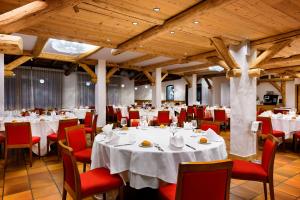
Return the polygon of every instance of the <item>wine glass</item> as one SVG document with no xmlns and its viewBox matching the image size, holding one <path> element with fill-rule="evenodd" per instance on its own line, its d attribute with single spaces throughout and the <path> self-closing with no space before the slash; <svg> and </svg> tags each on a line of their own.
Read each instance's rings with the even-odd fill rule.
<svg viewBox="0 0 300 200">
<path fill-rule="evenodd" d="M 127 119 L 125 118 L 121 118 L 121 122 L 120 123 L 122 127 L 125 127 L 127 124 Z"/>
<path fill-rule="evenodd" d="M 177 125 L 178 124 L 174 122 L 170 124 L 170 131 L 173 135 L 174 136 L 176 132 Z"/>
<path fill-rule="evenodd" d="M 197 128 L 197 120 L 193 120 L 191 121 L 192 125 L 193 131 Z"/>
</svg>

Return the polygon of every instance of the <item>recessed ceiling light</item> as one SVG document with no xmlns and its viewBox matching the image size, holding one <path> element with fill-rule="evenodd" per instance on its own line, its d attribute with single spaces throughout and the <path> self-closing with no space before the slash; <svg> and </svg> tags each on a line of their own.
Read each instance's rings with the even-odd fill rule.
<svg viewBox="0 0 300 200">
<path fill-rule="evenodd" d="M 148 85 L 145 85 L 146 90 L 148 87 Z"/>
<path fill-rule="evenodd" d="M 139 88 L 136 87 L 133 89 L 137 90 Z"/>
<path fill-rule="evenodd" d="M 199 21 L 193 21 L 194 24 L 199 24 Z"/>
<path fill-rule="evenodd" d="M 89 82 L 88 80 L 86 83 L 86 86 L 90 86 L 91 84 L 90 80 Z"/>
<path fill-rule="evenodd" d="M 126 86 L 123 84 L 121 84 L 121 87 L 124 88 Z"/>
<path fill-rule="evenodd" d="M 110 38 L 107 38 L 107 42 L 111 42 Z"/>
<path fill-rule="evenodd" d="M 138 25 L 138 22 L 132 22 L 133 25 Z"/>
<path fill-rule="evenodd" d="M 175 31 L 170 31 L 170 34 L 175 34 Z"/>
<path fill-rule="evenodd" d="M 154 10 L 152 11 L 159 12 L 160 12 L 160 8 L 156 7 L 152 9 Z"/>
</svg>

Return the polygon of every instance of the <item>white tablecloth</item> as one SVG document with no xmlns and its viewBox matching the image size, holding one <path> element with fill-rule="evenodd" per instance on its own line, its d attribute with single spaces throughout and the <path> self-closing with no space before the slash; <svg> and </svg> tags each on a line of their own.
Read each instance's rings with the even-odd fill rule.
<svg viewBox="0 0 300 200">
<path fill-rule="evenodd" d="M 5 119 L 0 120 L 0 130 L 3 131 L 5 130 L 4 125 L 5 122 L 11 122 L 12 120 L 16 120 L 20 122 L 26 122 L 26 121 L 30 122 L 32 134 L 32 136 L 38 136 L 41 138 L 40 145 L 41 156 L 42 156 L 46 155 L 47 151 L 47 137 L 48 135 L 53 133 L 57 133 L 59 124 L 59 120 L 65 118 L 62 116 L 57 116 L 53 117 L 49 116 L 40 116 L 39 118 L 33 119 L 29 117 L 8 118 L 3 118 Z M 34 153 L 38 154 L 38 145 L 36 144 L 37 145 L 33 145 L 32 149 Z"/>
<path fill-rule="evenodd" d="M 275 118 L 271 118 L 272 124 L 272 126 L 273 130 L 277 130 L 282 131 L 285 133 L 285 138 L 288 139 L 294 137 L 292 136 L 294 131 L 299 131 L 300 129 L 300 119 L 291 119 Z"/>
<path fill-rule="evenodd" d="M 91 109 L 83 109 L 79 108 L 81 109 L 72 109 L 72 111 L 78 119 L 84 119 L 86 114 L 86 112 L 91 112 Z"/>
<path fill-rule="evenodd" d="M 210 117 L 214 118 L 214 111 L 215 109 L 219 109 L 221 108 L 211 107 L 206 107 L 205 112 L 205 117 Z M 230 108 L 222 108 L 225 109 L 226 117 L 229 118 L 230 118 Z"/>
<path fill-rule="evenodd" d="M 163 129 L 151 127 L 147 130 L 130 128 L 126 135 L 122 135 L 119 144 L 125 144 L 134 137 L 136 141 L 133 145 L 116 147 L 107 144 L 103 141 L 104 135 L 102 134 L 97 135 L 94 142 L 92 152 L 92 161 L 91 168 L 105 167 L 109 168 L 112 174 L 128 172 L 131 187 L 138 189 L 147 187 L 158 188 L 160 180 L 170 183 L 176 183 L 177 179 L 178 164 L 181 162 L 198 161 L 208 161 L 226 159 L 227 155 L 225 141 L 221 138 L 221 142 L 213 142 L 209 144 L 198 144 L 199 137 L 191 137 L 193 131 L 180 129 L 176 134 L 184 136 L 185 144 L 188 144 L 196 148 L 196 151 L 186 146 L 181 150 L 171 150 L 169 146 L 169 136 L 170 138 L 169 128 Z M 145 139 L 152 141 L 150 142 L 158 143 L 164 150 L 164 152 L 158 151 L 155 147 L 147 148 L 139 147 L 139 144 Z"/>
</svg>

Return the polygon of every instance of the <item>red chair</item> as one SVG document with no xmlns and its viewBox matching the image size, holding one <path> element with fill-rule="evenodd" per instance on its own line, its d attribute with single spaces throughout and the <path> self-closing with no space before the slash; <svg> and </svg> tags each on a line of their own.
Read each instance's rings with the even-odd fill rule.
<svg viewBox="0 0 300 200">
<path fill-rule="evenodd" d="M 198 121 L 201 120 L 212 121 L 214 120 L 210 117 L 205 117 L 205 107 L 201 106 L 199 107 L 197 107 L 196 111 L 197 115 L 196 113 L 196 118 Z"/>
<path fill-rule="evenodd" d="M 129 120 L 134 119 L 140 119 L 139 111 L 129 111 Z"/>
<path fill-rule="evenodd" d="M 179 166 L 179 171 L 178 175 L 177 184 L 170 184 L 159 188 L 160 197 L 164 200 L 193 200 L 197 199 L 210 200 L 229 200 L 230 186 L 232 168 L 233 164 L 231 160 L 222 160 L 224 161 L 204 162 L 193 162 L 181 163 Z"/>
<path fill-rule="evenodd" d="M 171 119 L 170 121 L 169 115 L 169 111 L 158 111 L 157 124 L 159 125 L 163 124 L 164 125 L 170 125 Z"/>
<path fill-rule="evenodd" d="M 32 166 L 32 145 L 38 144 L 38 149 L 39 159 L 40 157 L 40 137 L 36 136 L 32 136 L 31 127 L 29 122 L 13 122 L 11 123 L 5 123 L 6 140 L 5 149 L 5 167 L 7 166 L 7 162 L 8 150 L 11 149 L 25 148 L 29 148 L 30 166 Z"/>
<path fill-rule="evenodd" d="M 202 120 L 201 122 L 200 120 L 200 129 L 205 131 L 209 129 L 209 128 L 213 130 L 218 134 L 220 134 L 220 124 L 218 122 L 206 121 Z"/>
<path fill-rule="evenodd" d="M 187 114 L 186 109 L 183 108 L 182 107 L 179 115 L 178 118 L 178 125 L 181 127 L 183 127 L 183 125 L 186 120 Z"/>
<path fill-rule="evenodd" d="M 284 151 L 285 149 L 285 133 L 283 131 L 273 130 L 272 125 L 271 118 L 269 117 L 257 117 L 257 121 L 261 121 L 262 123 L 262 127 L 261 134 L 262 138 L 265 138 L 269 133 L 277 138 L 281 138 L 282 140 L 282 146 Z"/>
<path fill-rule="evenodd" d="M 188 106 L 187 109 L 187 118 L 188 120 L 192 120 L 194 117 L 194 110 L 193 106 Z"/>
<path fill-rule="evenodd" d="M 65 128 L 78 125 L 78 119 L 68 119 L 66 120 L 59 120 L 59 124 L 57 133 L 53 133 L 47 136 L 47 153 L 48 155 L 49 151 L 50 142 L 54 142 L 56 143 L 60 140 L 64 140 L 66 139 L 65 132 Z M 60 155 L 60 151 L 58 149 L 58 156 Z"/>
<path fill-rule="evenodd" d="M 274 136 L 270 135 L 268 135 L 266 139 L 264 144 L 262 157 L 261 162 L 261 164 L 258 164 L 245 161 L 241 160 L 234 160 L 233 163 L 232 178 L 236 179 L 263 182 L 265 199 L 267 199 L 267 183 L 269 183 L 269 187 L 271 200 L 274 200 L 274 191 L 273 178 L 274 162 L 276 150 L 278 145 L 278 141 L 277 140 Z"/>
<path fill-rule="evenodd" d="M 113 106 L 107 106 L 107 118 L 109 122 L 113 122 L 115 118 L 115 114 Z"/>
<path fill-rule="evenodd" d="M 93 113 L 91 112 L 86 112 L 84 120 L 84 126 L 87 127 L 92 127 L 93 115 Z"/>
<path fill-rule="evenodd" d="M 139 125 L 140 119 L 131 119 L 130 122 L 130 127 L 138 127 Z"/>
<path fill-rule="evenodd" d="M 87 148 L 87 144 L 85 134 L 85 129 L 83 125 L 79 125 L 75 126 L 69 127 L 65 129 L 66 133 L 67 144 L 72 148 L 74 153 L 74 157 L 77 159 L 75 160 L 83 163 L 83 172 L 87 171 L 86 170 L 86 164 L 90 164 L 91 162 L 91 148 Z"/>
<path fill-rule="evenodd" d="M 226 115 L 225 109 L 214 109 L 214 121 L 217 122 L 218 122 L 225 126 L 225 130 L 226 128 L 226 127 L 228 124 L 228 119 Z"/>
<path fill-rule="evenodd" d="M 94 140 L 94 138 L 96 134 L 97 126 L 97 122 L 98 116 L 97 114 L 95 115 L 94 116 L 92 124 L 92 127 L 85 127 L 85 130 L 86 134 L 90 134 L 91 140 L 92 143 Z"/>
<path fill-rule="evenodd" d="M 5 142 L 6 138 L 4 134 L 4 133 L 1 132 L 0 134 L 0 138 L 1 152 L 1 153 L 4 158 L 4 154 L 3 153 L 5 150 Z M 3 145 L 3 152 L 2 150 L 2 144 Z"/>
<path fill-rule="evenodd" d="M 117 123 L 120 124 L 121 123 L 122 115 L 120 108 L 117 108 L 116 111 Z"/>
<path fill-rule="evenodd" d="M 294 151 L 296 151 L 297 147 L 298 140 L 299 142 L 300 140 L 300 131 L 296 131 L 295 133 L 294 131 L 293 138 L 293 143 Z"/>
<path fill-rule="evenodd" d="M 97 194 L 102 193 L 104 194 L 104 199 L 106 199 L 106 192 L 115 189 L 119 189 L 123 186 L 123 182 L 121 178 L 117 175 L 111 175 L 109 170 L 105 168 L 100 168 L 94 169 L 84 173 L 80 174 L 77 167 L 76 160 L 74 157 L 73 149 L 64 145 L 62 141 L 59 141 L 59 144 L 62 151 L 62 155 L 64 175 L 63 190 L 62 199 L 66 200 L 67 192 L 75 200 L 80 200 L 87 197 Z"/>
</svg>

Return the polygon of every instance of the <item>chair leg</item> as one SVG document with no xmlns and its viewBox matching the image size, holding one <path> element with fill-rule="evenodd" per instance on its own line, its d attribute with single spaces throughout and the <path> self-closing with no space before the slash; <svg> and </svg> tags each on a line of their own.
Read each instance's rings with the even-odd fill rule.
<svg viewBox="0 0 300 200">
<path fill-rule="evenodd" d="M 269 183 L 270 197 L 271 200 L 275 200 L 274 189 L 273 181 L 272 179 Z"/>
<path fill-rule="evenodd" d="M 106 193 L 103 193 L 103 200 L 106 200 Z"/>
<path fill-rule="evenodd" d="M 83 163 L 83 172 L 86 172 L 86 163 Z"/>
<path fill-rule="evenodd" d="M 38 144 L 38 150 L 39 160 L 40 158 L 40 154 L 41 156 L 40 151 L 40 141 Z"/>
<path fill-rule="evenodd" d="M 67 192 L 65 188 L 63 188 L 62 200 L 66 200 L 67 194 Z"/>
<path fill-rule="evenodd" d="M 4 168 L 8 167 L 7 166 L 7 160 L 8 154 L 8 150 L 6 147 L 5 150 L 4 155 L 5 153 L 4 158 L 5 160 L 4 164 Z"/>
<path fill-rule="evenodd" d="M 268 195 L 267 187 L 267 183 L 265 182 L 263 182 L 264 192 L 264 196 L 265 200 L 267 200 L 267 195 L 268 197 L 267 193 Z"/>
<path fill-rule="evenodd" d="M 32 148 L 29 148 L 29 152 L 30 162 L 30 167 L 32 167 Z"/>
<path fill-rule="evenodd" d="M 47 156 L 49 153 L 49 148 L 50 144 L 49 146 L 49 140 L 47 138 Z"/>
<path fill-rule="evenodd" d="M 283 151 L 285 151 L 285 144 L 286 146 L 285 141 L 285 136 L 283 136 L 282 139 L 282 146 L 283 144 L 282 148 L 283 146 Z"/>
</svg>

